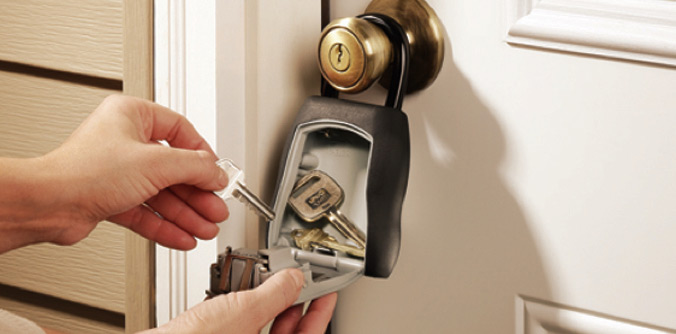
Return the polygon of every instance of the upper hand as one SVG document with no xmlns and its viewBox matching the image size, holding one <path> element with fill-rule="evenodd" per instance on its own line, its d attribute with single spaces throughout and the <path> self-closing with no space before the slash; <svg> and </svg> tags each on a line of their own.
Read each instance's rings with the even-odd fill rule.
<svg viewBox="0 0 676 334">
<path fill-rule="evenodd" d="M 209 239 L 215 237 L 219 228 L 213 223 L 225 220 L 228 216 L 228 210 L 223 201 L 210 191 L 224 188 L 227 184 L 227 175 L 215 165 L 217 157 L 207 143 L 184 117 L 166 108 L 148 101 L 126 96 L 113 95 L 105 99 L 68 139 L 62 146 L 45 156 L 44 160 L 58 169 L 62 177 L 62 182 L 52 185 L 68 203 L 63 207 L 68 210 L 69 223 L 63 226 L 64 230 L 54 242 L 65 244 L 71 244 L 85 237 L 95 226 L 98 221 L 106 219 L 127 227 L 147 238 L 169 247 L 180 249 L 191 249 L 197 244 L 194 238 Z M 158 143 L 165 140 L 171 147 Z"/>
</svg>

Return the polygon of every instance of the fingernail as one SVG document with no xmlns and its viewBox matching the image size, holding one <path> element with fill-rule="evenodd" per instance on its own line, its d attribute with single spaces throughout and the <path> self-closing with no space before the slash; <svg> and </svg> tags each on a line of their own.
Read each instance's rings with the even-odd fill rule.
<svg viewBox="0 0 676 334">
<path fill-rule="evenodd" d="M 295 283 L 297 288 L 302 288 L 305 282 L 303 273 L 299 270 L 297 269 L 292 270 L 292 272 L 294 279 Z"/>
<path fill-rule="evenodd" d="M 228 185 L 229 181 L 229 179 L 227 173 L 221 168 L 219 168 L 219 180 L 218 178 L 219 185 L 220 185 L 224 188 Z"/>
</svg>

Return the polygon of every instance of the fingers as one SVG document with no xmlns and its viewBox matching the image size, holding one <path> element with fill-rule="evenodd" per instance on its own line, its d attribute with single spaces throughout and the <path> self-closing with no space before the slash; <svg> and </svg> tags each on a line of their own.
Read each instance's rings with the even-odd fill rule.
<svg viewBox="0 0 676 334">
<path fill-rule="evenodd" d="M 109 217 L 110 221 L 114 222 L 126 227 L 144 237 L 157 242 L 162 245 L 171 248 L 182 250 L 186 250 L 193 249 L 196 245 L 196 240 L 189 234 L 174 224 L 159 217 L 149 209 L 144 206 L 140 205 L 125 212 Z"/>
<path fill-rule="evenodd" d="M 147 177 L 160 189 L 173 185 L 180 184 L 184 184 L 193 185 L 201 189 L 211 191 L 223 189 L 227 186 L 228 182 L 227 174 L 219 167 L 215 163 L 215 156 L 208 152 L 204 151 L 196 151 L 181 149 L 177 149 L 161 146 L 148 146 L 146 158 L 149 160 L 148 164 L 154 167 L 148 171 Z"/>
<path fill-rule="evenodd" d="M 332 317 L 337 298 L 337 293 L 331 293 L 312 301 L 305 315 L 302 315 L 302 305 L 298 305 L 288 309 L 277 318 L 274 323 L 270 333 L 273 334 L 299 333 L 324 333 Z"/>
<path fill-rule="evenodd" d="M 304 278 L 302 272 L 296 269 L 287 269 L 275 274 L 260 286 L 253 290 L 236 293 L 239 305 L 235 305 L 242 313 L 243 321 L 247 321 L 254 325 L 254 328 L 259 330 L 276 317 L 280 313 L 285 310 L 295 302 L 300 294 L 301 288 L 304 283 Z"/>
<path fill-rule="evenodd" d="M 305 315 L 300 321 L 297 328 L 294 331 L 294 333 L 324 333 L 332 317 L 335 307 L 337 299 L 337 293 L 334 292 L 317 299 L 312 302 Z"/>
<path fill-rule="evenodd" d="M 167 220 L 172 222 L 180 228 L 190 234 L 201 239 L 212 239 L 217 235 L 219 228 L 212 222 L 206 219 L 192 208 L 189 204 L 185 202 L 170 190 L 166 189 L 159 192 L 159 194 L 146 201 L 149 206 Z"/>
<path fill-rule="evenodd" d="M 177 185 L 170 188 L 172 192 L 189 205 L 204 218 L 212 222 L 221 222 L 225 220 L 229 217 L 229 213 L 228 208 L 224 201 L 213 193 L 208 191 L 204 191 L 192 186 L 182 185 Z"/>
<path fill-rule="evenodd" d="M 206 151 L 215 156 L 213 151 L 208 144 L 199 134 L 191 123 L 183 116 L 165 107 L 147 100 L 124 96 L 125 97 L 117 96 L 117 98 L 122 98 L 128 109 L 132 109 L 140 115 L 142 124 L 140 125 L 143 131 L 146 141 L 151 141 L 166 140 L 173 147 L 195 150 L 201 150 Z"/>
<path fill-rule="evenodd" d="M 300 304 L 291 307 L 286 310 L 282 313 L 275 319 L 272 327 L 270 333 L 271 334 L 294 333 L 297 326 L 303 314 L 304 305 Z"/>
</svg>

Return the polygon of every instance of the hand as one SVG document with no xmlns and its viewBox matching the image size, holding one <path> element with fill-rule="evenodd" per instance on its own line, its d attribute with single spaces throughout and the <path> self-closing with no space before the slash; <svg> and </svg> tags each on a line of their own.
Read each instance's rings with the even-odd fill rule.
<svg viewBox="0 0 676 334">
<path fill-rule="evenodd" d="M 338 295 L 333 293 L 320 298 L 312 302 L 306 314 L 302 316 L 303 304 L 288 308 L 299 296 L 303 282 L 303 275 L 298 269 L 288 269 L 274 275 L 256 289 L 232 293 L 218 296 L 197 305 L 161 327 L 146 332 L 147 334 L 164 333 L 259 333 L 264 326 L 278 316 L 274 322 L 270 334 L 299 333 L 324 333 L 333 313 Z"/>
<path fill-rule="evenodd" d="M 206 142 L 184 117 L 166 108 L 145 100 L 124 96 L 114 95 L 105 99 L 100 105 L 61 146 L 41 159 L 48 168 L 54 168 L 58 173 L 60 182 L 47 183 L 48 190 L 61 200 L 51 216 L 61 218 L 61 232 L 51 241 L 61 244 L 72 244 L 87 236 L 100 220 L 106 219 L 127 227 L 145 237 L 166 246 L 179 249 L 191 249 L 197 244 L 194 238 L 209 239 L 216 236 L 219 228 L 213 223 L 225 220 L 228 215 L 227 206 L 210 191 L 224 188 L 227 184 L 227 175 L 215 165 L 217 157 Z M 158 144 L 164 139 L 171 147 Z"/>
</svg>

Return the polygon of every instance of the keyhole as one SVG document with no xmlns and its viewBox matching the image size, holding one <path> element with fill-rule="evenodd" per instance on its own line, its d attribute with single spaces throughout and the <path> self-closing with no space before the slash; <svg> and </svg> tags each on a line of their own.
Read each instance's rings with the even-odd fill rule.
<svg viewBox="0 0 676 334">
<path fill-rule="evenodd" d="M 342 60 L 341 61 L 343 54 L 343 46 L 342 44 L 338 44 L 338 49 L 339 53 L 338 56 L 338 60 L 337 60 L 339 64 L 340 64 Z"/>
<path fill-rule="evenodd" d="M 329 49 L 329 59 L 332 67 L 335 71 L 342 72 L 346 71 L 350 66 L 350 53 L 348 48 L 344 44 L 340 43 L 336 43 Z"/>
</svg>

